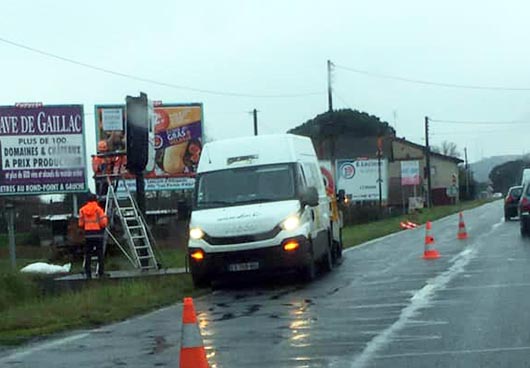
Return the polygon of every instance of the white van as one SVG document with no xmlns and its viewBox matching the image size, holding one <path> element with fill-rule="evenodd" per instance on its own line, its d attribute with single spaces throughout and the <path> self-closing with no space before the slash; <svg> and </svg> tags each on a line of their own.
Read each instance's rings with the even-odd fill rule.
<svg viewBox="0 0 530 368">
<path fill-rule="evenodd" d="M 342 250 L 340 223 L 332 221 L 330 199 L 326 194 L 324 183 L 313 146 L 309 138 L 286 134 L 238 138 L 207 143 L 203 148 L 197 172 L 194 203 L 190 224 L 190 239 L 188 245 L 190 269 L 195 286 L 205 286 L 221 275 L 232 275 L 243 277 L 248 273 L 284 271 L 299 271 L 307 281 L 314 278 L 316 265 L 321 264 L 325 270 L 331 270 L 334 260 L 340 257 Z"/>
</svg>

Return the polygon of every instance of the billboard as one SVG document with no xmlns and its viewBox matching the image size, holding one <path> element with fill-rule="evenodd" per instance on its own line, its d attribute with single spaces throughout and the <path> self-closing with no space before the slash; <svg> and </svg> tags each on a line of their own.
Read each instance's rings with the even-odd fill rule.
<svg viewBox="0 0 530 368">
<path fill-rule="evenodd" d="M 416 185 L 420 185 L 420 176 L 419 161 L 415 160 L 411 161 L 401 161 L 401 185 L 403 186 Z"/>
<path fill-rule="evenodd" d="M 106 141 L 109 151 L 122 152 L 126 152 L 126 139 L 125 128 L 126 124 L 125 117 L 125 105 L 96 105 L 95 109 L 96 125 L 96 137 L 97 141 Z"/>
<path fill-rule="evenodd" d="M 350 196 L 352 201 L 374 201 L 379 199 L 379 188 L 378 181 L 379 177 L 378 170 L 378 159 L 353 159 L 351 160 L 337 160 L 336 166 L 337 178 L 337 190 L 344 190 L 347 195 Z M 382 159 L 381 164 L 382 196 L 382 200 L 387 200 L 388 192 L 388 180 L 387 159 Z"/>
<path fill-rule="evenodd" d="M 84 132 L 83 105 L 52 105 L 44 106 L 37 104 L 31 104 L 27 107 L 7 106 L 0 106 L 0 195 L 52 194 L 56 193 L 85 192 L 87 188 L 85 169 L 86 165 L 84 139 Z"/>
<path fill-rule="evenodd" d="M 155 118 L 153 142 L 155 153 L 155 159 L 149 162 L 145 172 L 146 190 L 173 190 L 192 189 L 198 163 L 202 149 L 202 134 L 203 112 L 202 104 L 198 103 L 191 104 L 161 104 L 154 107 Z M 118 151 L 124 151 L 126 146 L 125 121 L 125 105 L 97 105 L 95 113 L 97 130 L 96 135 L 97 141 L 106 140 L 109 150 Z M 130 187 L 134 188 L 131 175 Z"/>
</svg>

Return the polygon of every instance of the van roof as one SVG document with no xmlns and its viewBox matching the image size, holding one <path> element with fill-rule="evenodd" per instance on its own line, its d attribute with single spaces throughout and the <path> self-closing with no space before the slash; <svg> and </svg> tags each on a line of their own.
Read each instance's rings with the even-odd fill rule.
<svg viewBox="0 0 530 368">
<path fill-rule="evenodd" d="M 316 160 L 316 155 L 311 140 L 306 137 L 289 134 L 276 134 L 272 135 L 265 135 L 234 138 L 210 142 L 204 145 L 197 171 L 198 173 L 232 168 L 280 163 L 296 162 L 307 158 Z"/>
</svg>

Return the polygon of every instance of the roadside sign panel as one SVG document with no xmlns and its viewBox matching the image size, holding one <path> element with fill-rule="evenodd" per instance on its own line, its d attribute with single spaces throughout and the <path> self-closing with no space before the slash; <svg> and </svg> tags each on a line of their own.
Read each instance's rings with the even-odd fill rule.
<svg viewBox="0 0 530 368">
<path fill-rule="evenodd" d="M 337 160 L 336 168 L 337 176 L 337 190 L 344 190 L 347 195 L 351 196 L 351 201 L 374 201 L 379 199 L 379 188 L 378 181 L 379 177 L 378 170 L 378 159 L 358 159 L 356 160 Z M 387 160 L 382 158 L 381 163 L 382 197 L 382 200 L 387 200 L 388 187 L 387 172 Z"/>
<path fill-rule="evenodd" d="M 146 190 L 175 190 L 192 189 L 194 185 L 194 179 L 202 148 L 202 132 L 203 108 L 201 103 L 183 104 L 164 104 L 156 103 L 154 109 L 156 117 L 153 142 L 155 151 L 155 159 L 148 166 L 144 175 L 146 182 Z M 110 151 L 125 151 L 125 105 L 100 105 L 95 107 L 96 124 L 97 128 L 96 135 L 97 141 L 106 140 Z M 128 183 L 134 188 L 132 175 Z M 118 111 L 122 111 L 122 122 L 119 126 L 120 115 Z M 105 123 L 105 117 L 109 117 Z"/>
<path fill-rule="evenodd" d="M 87 191 L 86 174 L 86 165 L 84 139 L 83 105 L 33 105 L 28 107 L 0 106 L 0 195 L 17 195 L 83 192 Z"/>
<path fill-rule="evenodd" d="M 101 110 L 102 116 L 101 115 L 102 126 L 103 131 L 123 131 L 123 121 L 124 117 L 123 114 L 124 112 L 122 108 L 105 108 Z"/>
<path fill-rule="evenodd" d="M 446 195 L 449 197 L 457 197 L 458 193 L 458 187 L 456 185 L 452 185 L 446 188 Z"/>
<path fill-rule="evenodd" d="M 419 161 L 416 160 L 412 161 L 401 161 L 401 186 L 417 185 L 421 184 L 420 183 L 420 176 Z"/>
<path fill-rule="evenodd" d="M 125 105 L 95 105 L 96 131 L 96 144 L 100 141 L 107 141 L 108 151 L 122 152 L 126 151 L 125 117 Z"/>
</svg>

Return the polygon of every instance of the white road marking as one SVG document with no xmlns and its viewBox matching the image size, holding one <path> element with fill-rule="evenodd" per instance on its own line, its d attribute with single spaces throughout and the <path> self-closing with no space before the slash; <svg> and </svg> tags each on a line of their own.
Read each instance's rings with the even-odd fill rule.
<svg viewBox="0 0 530 368">
<path fill-rule="evenodd" d="M 343 253 L 347 253 L 354 250 L 359 249 L 377 242 L 383 241 L 398 235 L 402 233 L 401 231 L 397 231 L 397 232 L 389 234 L 385 236 L 378 238 L 370 240 L 366 242 L 343 250 Z"/>
<path fill-rule="evenodd" d="M 426 285 L 415 293 L 410 300 L 410 304 L 402 310 L 398 319 L 378 335 L 368 342 L 364 350 L 353 359 L 352 367 L 364 367 L 376 356 L 378 351 L 392 341 L 397 332 L 407 325 L 407 323 L 415 317 L 418 311 L 427 307 L 431 304 L 437 292 L 444 289 L 454 278 L 465 271 L 465 268 L 475 255 L 476 250 L 470 247 L 463 250 L 450 268 L 444 272 L 432 279 L 427 281 Z M 492 229 L 483 236 L 487 236 L 496 227 L 492 225 Z"/>
<path fill-rule="evenodd" d="M 520 347 L 505 347 L 493 348 L 477 349 L 455 350 L 437 351 L 429 352 L 407 353 L 380 355 L 374 359 L 389 359 L 393 358 L 416 357 L 426 356 L 447 355 L 453 355 L 474 354 L 495 353 L 508 352 L 525 351 L 530 350 L 530 346 L 524 346 Z"/>
<path fill-rule="evenodd" d="M 392 341 L 395 342 L 411 342 L 415 341 L 434 340 L 438 340 L 442 338 L 440 335 L 397 335 L 399 336 L 393 338 Z"/>
<path fill-rule="evenodd" d="M 513 283 L 509 284 L 498 284 L 482 285 L 468 286 L 452 287 L 448 287 L 444 289 L 444 291 L 463 290 L 484 289 L 492 288 L 523 287 L 530 287 L 530 283 Z"/>
<path fill-rule="evenodd" d="M 51 349 L 63 345 L 82 339 L 91 335 L 91 332 L 102 332 L 111 331 L 117 327 L 123 325 L 136 321 L 141 320 L 154 315 L 165 311 L 171 308 L 175 307 L 175 305 L 171 305 L 127 320 L 118 322 L 107 326 L 97 328 L 84 333 L 77 334 L 75 335 L 57 339 L 30 347 L 20 349 L 9 355 L 4 357 L 0 357 L 0 363 L 17 360 L 28 356 L 40 351 Z"/>
<path fill-rule="evenodd" d="M 29 348 L 24 348 L 18 351 L 3 358 L 0 358 L 0 363 L 4 362 L 15 361 L 25 357 L 39 351 L 57 347 L 86 337 L 90 334 L 88 333 L 83 333 L 75 335 L 56 340 L 33 347 Z"/>
</svg>

